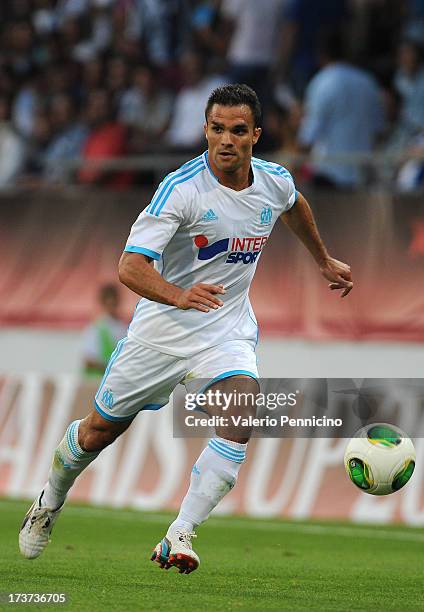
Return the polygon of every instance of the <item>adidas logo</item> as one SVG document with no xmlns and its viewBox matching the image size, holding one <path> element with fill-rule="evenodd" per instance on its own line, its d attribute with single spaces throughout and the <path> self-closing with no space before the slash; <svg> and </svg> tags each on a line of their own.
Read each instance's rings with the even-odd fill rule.
<svg viewBox="0 0 424 612">
<path fill-rule="evenodd" d="M 218 220 L 218 217 L 211 208 L 203 215 L 202 220 L 205 221 L 213 221 Z"/>
</svg>

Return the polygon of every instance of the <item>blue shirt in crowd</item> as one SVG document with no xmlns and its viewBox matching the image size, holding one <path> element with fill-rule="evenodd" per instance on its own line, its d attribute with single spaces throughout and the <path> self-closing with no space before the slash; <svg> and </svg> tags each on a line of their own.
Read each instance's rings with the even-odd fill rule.
<svg viewBox="0 0 424 612">
<path fill-rule="evenodd" d="M 367 153 L 373 149 L 376 137 L 384 126 L 384 113 L 379 88 L 374 78 L 363 70 L 343 62 L 337 62 L 324 67 L 312 80 L 307 89 L 305 115 L 300 131 L 300 140 L 303 145 L 311 146 L 315 157 L 342 154 Z M 353 164 L 338 164 L 334 162 L 317 162 L 315 166 L 316 172 L 342 187 L 355 187 L 362 181 L 359 168 Z"/>
</svg>

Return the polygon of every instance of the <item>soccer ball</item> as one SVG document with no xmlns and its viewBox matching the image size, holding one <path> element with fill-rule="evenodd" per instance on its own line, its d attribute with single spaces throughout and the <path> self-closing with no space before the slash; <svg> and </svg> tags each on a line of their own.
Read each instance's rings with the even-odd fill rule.
<svg viewBox="0 0 424 612">
<path fill-rule="evenodd" d="M 345 469 L 353 483 L 364 492 L 374 495 L 386 495 L 399 490 L 408 482 L 414 472 L 416 455 L 414 445 L 408 436 L 400 429 L 394 425 L 383 423 L 375 423 L 366 426 L 359 430 L 349 442 L 345 451 L 344 460 Z"/>
</svg>

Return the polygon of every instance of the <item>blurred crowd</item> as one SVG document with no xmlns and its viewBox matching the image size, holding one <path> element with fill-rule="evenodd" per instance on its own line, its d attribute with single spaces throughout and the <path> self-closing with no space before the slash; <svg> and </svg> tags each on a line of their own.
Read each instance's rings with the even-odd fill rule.
<svg viewBox="0 0 424 612">
<path fill-rule="evenodd" d="M 424 153 L 424 0 L 9 0 L 0 4 L 0 186 L 61 184 L 71 177 L 78 182 L 122 189 L 144 180 L 133 170 L 112 171 L 88 164 L 77 168 L 75 160 L 94 160 L 173 152 L 193 154 L 205 148 L 202 128 L 206 99 L 213 88 L 227 82 L 246 82 L 256 90 L 264 107 L 263 135 L 256 150 L 288 157 L 310 152 L 312 163 L 291 164 L 291 169 L 304 181 L 329 188 L 352 189 L 363 183 L 370 168 L 350 162 L 354 156 L 379 152 L 404 155 L 404 160 L 396 169 L 394 180 L 400 189 L 416 189 L 424 184 L 424 166 L 418 157 Z"/>
</svg>

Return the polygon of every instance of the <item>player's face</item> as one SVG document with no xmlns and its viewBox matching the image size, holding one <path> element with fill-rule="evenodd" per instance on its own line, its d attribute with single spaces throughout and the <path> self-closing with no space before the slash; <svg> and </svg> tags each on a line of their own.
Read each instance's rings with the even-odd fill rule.
<svg viewBox="0 0 424 612">
<path fill-rule="evenodd" d="M 220 172 L 233 173 L 244 166 L 249 167 L 252 154 L 252 149 L 260 137 L 261 129 L 254 126 L 254 121 L 251 109 L 248 105 L 232 106 L 225 106 L 216 104 L 212 106 L 208 116 L 208 120 L 204 127 L 208 144 L 209 158 Z"/>
</svg>

